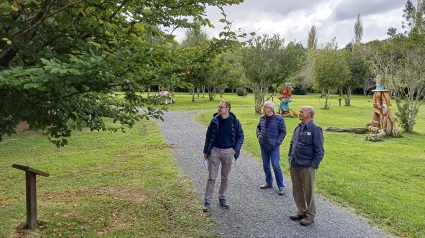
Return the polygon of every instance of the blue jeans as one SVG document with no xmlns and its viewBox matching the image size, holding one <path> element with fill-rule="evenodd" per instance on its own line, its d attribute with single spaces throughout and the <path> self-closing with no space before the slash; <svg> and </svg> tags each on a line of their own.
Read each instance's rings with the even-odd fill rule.
<svg viewBox="0 0 425 238">
<path fill-rule="evenodd" d="M 283 180 L 283 176 L 280 165 L 280 149 L 274 150 L 266 150 L 261 146 L 260 145 L 263 164 L 263 169 L 265 173 L 266 178 L 266 182 L 269 186 L 273 184 L 273 180 L 270 165 L 270 161 L 271 161 L 275 176 L 276 182 L 278 188 L 282 188 L 284 187 Z"/>
</svg>

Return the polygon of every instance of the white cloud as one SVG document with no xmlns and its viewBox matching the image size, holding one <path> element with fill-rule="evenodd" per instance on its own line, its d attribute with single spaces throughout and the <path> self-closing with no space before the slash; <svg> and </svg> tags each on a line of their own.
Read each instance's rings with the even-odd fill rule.
<svg viewBox="0 0 425 238">
<path fill-rule="evenodd" d="M 335 37 L 340 48 L 351 42 L 354 36 L 354 25 L 358 14 L 360 14 L 363 24 L 363 42 L 370 41 L 376 39 L 385 39 L 388 28 L 395 27 L 401 30 L 401 24 L 405 0 L 302 0 L 294 1 L 272 0 L 245 0 L 245 2 L 239 5 L 230 6 L 225 8 L 228 19 L 233 21 L 233 30 L 240 28 L 247 33 L 254 31 L 258 34 L 280 34 L 287 42 L 292 41 L 298 41 L 306 45 L 309 30 L 313 24 L 316 26 L 317 30 L 319 44 L 324 44 Z M 222 17 L 217 8 L 207 8 L 207 16 L 216 27 L 213 29 L 206 29 L 209 36 L 217 36 L 221 32 L 224 25 L 218 22 Z M 184 37 L 184 29 L 177 31 L 177 39 L 181 41 Z"/>
</svg>

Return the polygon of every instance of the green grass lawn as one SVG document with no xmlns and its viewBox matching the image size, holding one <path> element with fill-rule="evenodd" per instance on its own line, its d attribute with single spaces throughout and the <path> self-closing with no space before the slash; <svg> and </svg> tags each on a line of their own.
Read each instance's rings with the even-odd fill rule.
<svg viewBox="0 0 425 238">
<path fill-rule="evenodd" d="M 39 133 L 24 132 L 5 139 L 0 145 L 0 238 L 19 237 L 157 237 L 213 237 L 214 222 L 200 210 L 201 204 L 194 191 L 194 185 L 183 176 L 173 159 L 169 146 L 165 143 L 154 121 L 143 121 L 125 133 L 93 132 L 75 132 L 69 139 L 70 145 L 58 149 Z M 37 193 L 39 228 L 37 233 L 16 229 L 26 224 L 25 189 L 25 175 L 23 171 L 12 168 L 12 164 L 26 165 L 50 173 L 50 177 L 37 177 Z"/>
<path fill-rule="evenodd" d="M 192 184 L 180 172 L 172 157 L 170 145 L 166 145 L 155 123 L 151 121 L 143 121 L 126 133 L 92 132 L 75 132 L 69 140 L 70 145 L 60 149 L 49 143 L 46 137 L 37 133 L 27 132 L 4 138 L 0 145 L 0 237 L 117 237 L 213 237 L 214 224 L 211 217 L 203 215 Z M 392 233 L 406 237 L 425 237 L 425 205 L 423 201 L 425 194 L 425 177 L 423 169 L 425 165 L 425 146 L 421 140 L 425 134 L 425 109 L 421 108 L 414 133 L 404 133 L 402 138 L 387 138 L 380 142 L 364 141 L 365 136 L 347 133 L 324 132 L 326 153 L 317 175 L 317 188 L 320 194 L 356 211 Z M 195 117 L 204 124 L 208 124 L 220 100 L 229 100 L 232 104 L 232 110 L 241 120 L 245 133 L 244 149 L 257 156 L 261 155 L 255 135 L 255 129 L 260 115 L 255 114 L 252 93 L 245 98 L 229 93 L 212 101 L 200 97 L 193 103 L 189 94 L 178 92 L 175 96 L 177 104 L 167 104 L 169 110 L 203 110 Z M 297 111 L 301 105 L 311 105 L 316 108 L 315 120 L 320 126 L 361 127 L 371 120 L 373 111 L 371 98 L 355 96 L 350 107 L 338 106 L 338 96 L 332 96 L 330 100 L 331 110 L 319 110 L 324 101 L 317 95 L 295 96 L 290 106 Z M 26 222 L 24 172 L 11 167 L 13 163 L 25 165 L 50 173 L 50 177 L 38 177 L 38 214 L 40 227 L 36 234 L 16 229 Z M 297 118 L 285 118 L 288 134 L 281 148 L 283 171 L 289 177 L 286 155 L 292 131 L 299 122 Z M 394 103 L 392 109 L 394 114 L 396 108 Z"/>
<path fill-rule="evenodd" d="M 412 237 L 425 237 L 425 172 L 425 147 L 423 142 L 425 134 L 425 108 L 421 108 L 417 118 L 413 133 L 404 133 L 402 138 L 387 137 L 381 142 L 364 141 L 365 135 L 348 133 L 324 132 L 325 142 L 325 157 L 317 173 L 317 189 L 320 194 L 347 207 L 354 208 L 356 212 L 368 218 L 374 223 L 395 234 Z M 330 110 L 320 110 L 324 102 L 318 95 L 299 96 L 295 95 L 290 106 L 297 111 L 301 105 L 311 105 L 316 109 L 315 122 L 323 128 L 328 126 L 347 127 L 362 127 L 371 120 L 373 112 L 372 103 L 372 97 L 354 96 L 350 107 L 338 106 L 338 96 L 330 96 Z M 260 115 L 254 113 L 253 94 L 247 94 L 246 98 L 238 97 L 234 94 L 227 94 L 222 98 L 217 97 L 215 101 L 211 102 L 206 98 L 196 98 L 196 102 L 192 103 L 188 94 L 178 93 L 176 97 L 177 104 L 169 106 L 169 110 L 196 109 L 211 109 L 211 111 L 197 114 L 196 118 L 204 124 L 208 124 L 220 100 L 229 100 L 232 104 L 232 110 L 242 122 L 245 135 L 244 149 L 260 158 L 259 146 L 255 134 L 255 129 Z M 294 128 L 300 121 L 296 118 L 285 118 L 288 134 L 281 147 L 281 163 L 285 176 L 289 178 L 287 158 L 289 143 Z M 394 102 L 391 108 L 394 114 L 397 109 Z M 275 99 L 275 104 L 280 103 Z"/>
</svg>

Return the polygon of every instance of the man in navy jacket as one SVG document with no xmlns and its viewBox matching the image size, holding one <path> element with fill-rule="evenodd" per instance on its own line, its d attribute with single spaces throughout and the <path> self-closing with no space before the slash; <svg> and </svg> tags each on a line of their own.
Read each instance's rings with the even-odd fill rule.
<svg viewBox="0 0 425 238">
<path fill-rule="evenodd" d="M 221 180 L 219 192 L 219 204 L 224 208 L 229 208 L 229 205 L 226 200 L 225 194 L 227 190 L 231 168 L 233 161 L 233 157 L 235 160 L 239 157 L 241 148 L 244 140 L 244 133 L 240 122 L 232 112 L 230 112 L 231 106 L 228 101 L 221 101 L 218 107 L 218 112 L 214 114 L 213 118 L 210 123 L 207 130 L 205 143 L 203 152 L 204 154 L 204 158 L 208 160 L 208 167 L 209 175 L 206 188 L 205 197 L 205 201 L 203 209 L 204 212 L 210 212 L 210 205 L 220 164 L 221 162 Z"/>
<path fill-rule="evenodd" d="M 259 188 L 263 189 L 272 188 L 273 180 L 270 165 L 270 161 L 271 161 L 275 176 L 276 183 L 279 190 L 278 195 L 284 195 L 284 190 L 283 176 L 280 164 L 280 146 L 284 139 L 286 135 L 286 129 L 285 122 L 282 116 L 278 114 L 274 113 L 274 103 L 270 101 L 265 101 L 263 107 L 264 115 L 260 119 L 256 131 L 257 137 L 259 141 L 261 152 L 263 164 L 263 171 L 264 169 L 266 180 L 265 178 L 266 183 Z"/>
<path fill-rule="evenodd" d="M 288 156 L 290 167 L 290 172 L 293 188 L 293 195 L 296 206 L 296 214 L 290 216 L 290 220 L 301 220 L 300 224 L 304 226 L 311 225 L 314 221 L 316 211 L 314 195 L 315 171 L 319 166 L 324 156 L 324 140 L 322 130 L 320 127 L 313 122 L 314 114 L 314 109 L 310 106 L 302 106 L 299 113 L 299 119 L 302 122 L 295 128 L 290 145 Z"/>
</svg>

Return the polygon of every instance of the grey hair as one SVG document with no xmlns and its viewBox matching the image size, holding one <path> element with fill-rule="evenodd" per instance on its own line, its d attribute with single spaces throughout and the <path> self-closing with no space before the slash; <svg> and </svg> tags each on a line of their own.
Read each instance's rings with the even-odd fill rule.
<svg viewBox="0 0 425 238">
<path fill-rule="evenodd" d="M 274 103 L 271 101 L 265 101 L 263 105 L 264 107 L 268 107 L 272 109 L 274 112 L 274 107 L 275 107 Z"/>
<path fill-rule="evenodd" d="M 305 107 L 308 111 L 309 112 L 311 113 L 311 117 L 313 120 L 314 116 L 315 112 L 314 113 L 314 108 L 311 106 L 303 106 L 304 109 Z"/>
</svg>

